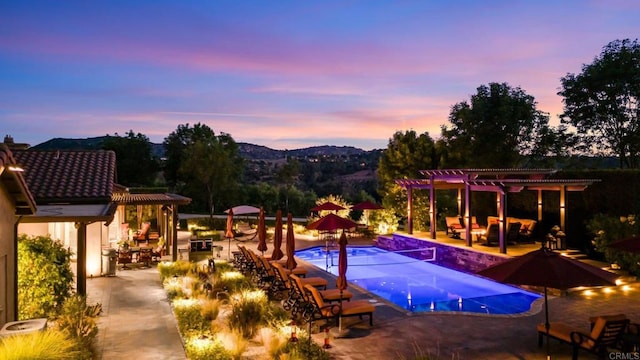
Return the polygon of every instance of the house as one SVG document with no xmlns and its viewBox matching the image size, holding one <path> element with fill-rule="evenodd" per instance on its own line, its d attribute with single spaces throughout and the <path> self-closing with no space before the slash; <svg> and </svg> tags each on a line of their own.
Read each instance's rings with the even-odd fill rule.
<svg viewBox="0 0 640 360">
<path fill-rule="evenodd" d="M 17 232 L 32 235 L 49 235 L 54 239 L 61 241 L 75 256 L 77 285 L 75 290 L 80 294 L 86 294 L 86 279 L 107 273 L 102 260 L 103 249 L 118 248 L 118 242 L 123 240 L 122 225 L 130 221 L 130 207 L 134 208 L 134 223 L 139 225 L 142 219 L 152 219 L 157 231 L 166 241 L 167 253 L 172 255 L 175 261 L 177 253 L 177 205 L 188 204 L 191 199 L 174 194 L 131 194 L 128 188 L 116 183 L 116 156 L 113 151 L 99 150 L 38 150 L 21 148 L 14 150 L 15 159 L 24 169 L 23 176 L 38 206 L 37 213 L 20 218 Z"/>
<path fill-rule="evenodd" d="M 17 225 L 20 217 L 32 215 L 36 212 L 35 201 L 22 175 L 22 170 L 18 165 L 10 149 L 5 144 L 0 144 L 0 235 L 0 283 L 0 327 L 8 322 L 17 320 L 18 309 L 17 292 Z"/>
</svg>

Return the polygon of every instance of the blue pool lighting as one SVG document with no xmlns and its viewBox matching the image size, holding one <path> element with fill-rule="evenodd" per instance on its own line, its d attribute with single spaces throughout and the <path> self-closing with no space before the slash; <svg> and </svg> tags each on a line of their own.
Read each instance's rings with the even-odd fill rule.
<svg viewBox="0 0 640 360">
<path fill-rule="evenodd" d="M 385 299 L 394 304 L 412 312 L 466 312 L 490 314 L 518 314 L 530 310 L 532 304 L 540 295 L 512 286 L 495 282 L 488 279 L 457 271 L 425 261 L 416 259 L 375 247 L 351 247 L 347 248 L 348 260 L 347 281 Z M 325 251 L 325 247 L 315 247 L 295 252 L 297 257 L 337 276 L 338 268 L 338 250 Z"/>
</svg>

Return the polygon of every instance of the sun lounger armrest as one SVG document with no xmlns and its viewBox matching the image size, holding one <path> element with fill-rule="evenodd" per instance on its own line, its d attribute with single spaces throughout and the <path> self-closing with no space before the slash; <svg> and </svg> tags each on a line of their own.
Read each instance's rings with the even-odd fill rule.
<svg viewBox="0 0 640 360">
<path fill-rule="evenodd" d="M 335 304 L 331 304 L 321 307 L 321 310 L 328 309 L 330 309 L 331 314 L 336 315 L 338 315 L 339 314 L 341 310 L 339 305 Z"/>
<path fill-rule="evenodd" d="M 592 346 L 586 345 L 588 341 L 592 344 L 595 344 L 597 340 L 586 334 L 577 331 L 573 331 L 571 334 L 571 339 L 573 344 L 576 345 L 583 347 L 589 348 Z"/>
</svg>

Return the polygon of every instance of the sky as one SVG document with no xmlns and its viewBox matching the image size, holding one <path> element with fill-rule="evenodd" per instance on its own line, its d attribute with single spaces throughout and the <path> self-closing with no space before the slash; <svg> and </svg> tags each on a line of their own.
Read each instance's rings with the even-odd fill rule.
<svg viewBox="0 0 640 360">
<path fill-rule="evenodd" d="M 136 0 L 106 1 L 1 0 L 0 5 L 0 136 L 11 135 L 15 142 L 36 145 L 53 138 L 83 138 L 132 132 L 145 134 L 153 143 L 160 143 L 180 125 L 203 123 L 217 134 L 228 133 L 236 140 L 283 150 L 322 145 L 353 146 L 366 150 L 386 148 L 394 132 L 413 130 L 437 139 L 453 105 L 470 99 L 479 86 L 501 81 L 522 89 L 537 100 L 539 110 L 549 113 L 551 125 L 558 125 L 563 99 L 557 95 L 563 75 L 580 73 L 583 65 L 592 63 L 606 44 L 617 39 L 638 39 L 640 32 L 640 0 L 537 0 L 365 1 L 345 0 L 271 1 L 213 0 L 191 1 Z"/>
</svg>

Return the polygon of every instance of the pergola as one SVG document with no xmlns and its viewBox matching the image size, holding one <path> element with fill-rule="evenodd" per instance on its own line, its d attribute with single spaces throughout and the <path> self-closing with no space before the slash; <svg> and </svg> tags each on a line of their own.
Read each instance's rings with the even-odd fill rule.
<svg viewBox="0 0 640 360">
<path fill-rule="evenodd" d="M 557 171 L 552 169 L 443 169 L 441 170 L 421 170 L 420 173 L 426 177 L 422 179 L 399 179 L 395 182 L 407 191 L 408 202 L 407 209 L 407 230 L 408 234 L 413 234 L 413 189 L 428 189 L 430 206 L 430 236 L 436 239 L 436 212 L 434 211 L 436 202 L 436 190 L 450 190 L 454 189 L 458 191 L 458 213 L 463 216 L 466 224 L 470 224 L 471 214 L 470 196 L 472 191 L 496 192 L 496 201 L 498 213 L 500 235 L 499 244 L 501 253 L 506 253 L 506 242 L 507 194 L 527 190 L 537 192 L 537 204 L 538 222 L 542 221 L 542 191 L 558 191 L 560 196 L 560 229 L 565 230 L 566 214 L 566 195 L 568 191 L 582 191 L 595 182 L 601 181 L 597 179 L 549 179 L 548 177 Z M 466 246 L 472 246 L 471 227 L 465 226 L 465 232 Z M 462 195 L 464 191 L 464 208 L 462 204 Z"/>
</svg>

